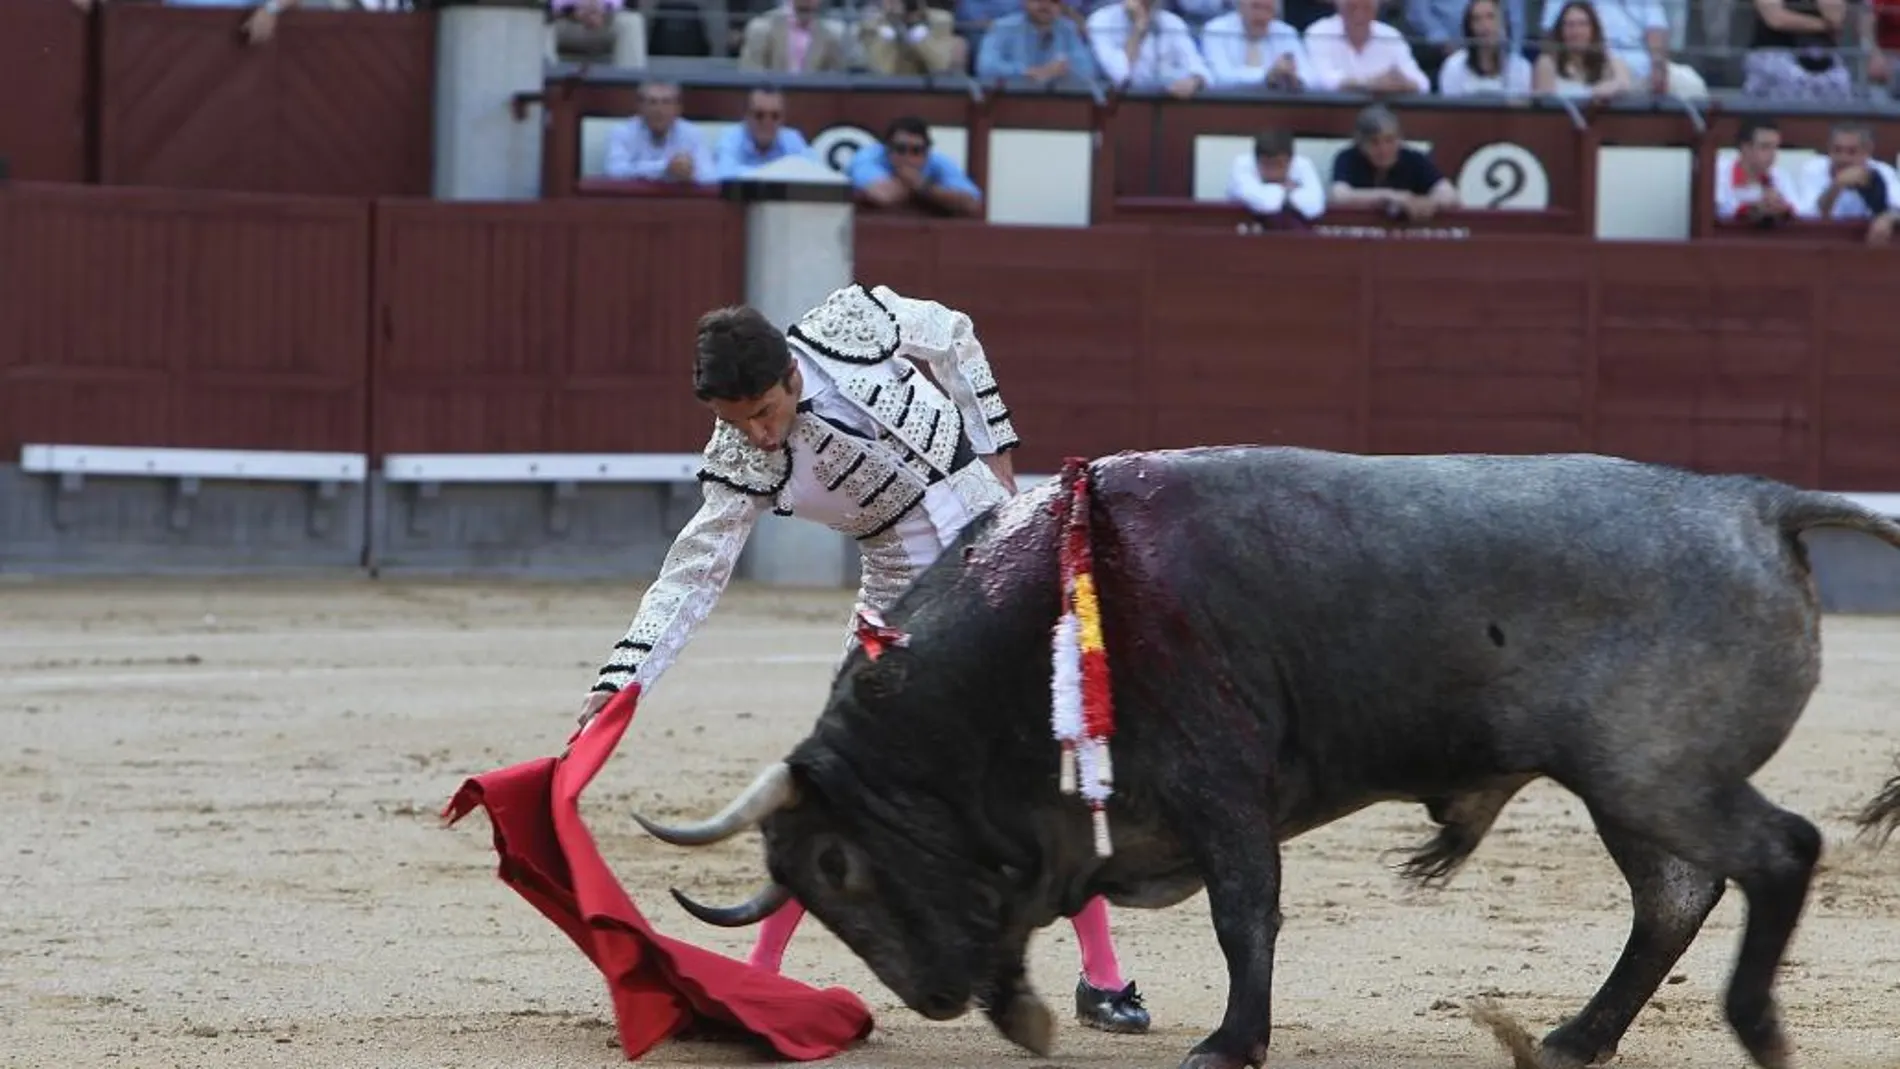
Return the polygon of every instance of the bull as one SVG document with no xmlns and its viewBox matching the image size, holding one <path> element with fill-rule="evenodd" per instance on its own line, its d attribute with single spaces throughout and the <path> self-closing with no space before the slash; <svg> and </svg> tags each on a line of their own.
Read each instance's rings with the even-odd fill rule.
<svg viewBox="0 0 1900 1069">
<path fill-rule="evenodd" d="M 916 1013 L 946 1021 L 980 1005 L 1002 1034 L 1038 1055 L 1051 1048 L 1054 1018 L 1025 981 L 1028 937 L 1099 893 L 1121 908 L 1168 908 L 1204 888 L 1230 982 L 1222 1021 L 1182 1059 L 1184 1069 L 1262 1066 L 1269 1048 L 1283 843 L 1380 801 L 1423 803 L 1439 830 L 1402 869 L 1413 880 L 1441 883 L 1466 862 L 1515 793 L 1544 776 L 1578 796 L 1632 893 L 1633 924 L 1620 958 L 1583 1010 L 1545 1035 L 1532 1056 L 1544 1067 L 1579 1067 L 1609 1058 L 1733 880 L 1748 900 L 1747 923 L 1725 996 L 1726 1021 L 1757 1066 L 1782 1067 L 1791 1059 L 1772 988 L 1824 842 L 1814 823 L 1767 800 L 1748 780 L 1787 740 L 1819 680 L 1821 616 L 1801 533 L 1825 525 L 1859 530 L 1900 547 L 1900 526 L 1843 498 L 1757 477 L 1704 474 L 1595 455 L 1365 457 L 1292 448 L 1222 447 L 1116 455 L 1093 462 L 1089 512 L 1115 703 L 1113 853 L 1097 856 L 1086 807 L 1061 792 L 1049 714 L 1061 488 L 1044 484 L 975 521 L 886 617 L 910 643 L 846 659 L 811 734 L 714 818 L 687 828 L 638 821 L 662 841 L 697 846 L 758 826 L 772 883 L 750 903 L 719 909 L 674 896 L 704 922 L 751 924 L 795 896 Z M 1900 825 L 1900 776 L 1860 814 L 1867 829 Z"/>
</svg>

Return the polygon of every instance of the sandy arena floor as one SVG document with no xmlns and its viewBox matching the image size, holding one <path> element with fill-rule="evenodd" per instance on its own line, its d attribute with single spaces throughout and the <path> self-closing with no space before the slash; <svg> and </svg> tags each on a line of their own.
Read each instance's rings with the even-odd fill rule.
<svg viewBox="0 0 1900 1069">
<path fill-rule="evenodd" d="M 0 584 L 0 849 L 0 1065 L 11 1067 L 552 1067 L 620 1065 L 600 979 L 563 936 L 498 881 L 485 817 L 443 831 L 435 815 L 466 775 L 560 750 L 585 686 L 637 603 L 638 586 L 600 591 L 551 584 L 11 582 Z M 1460 1007 L 1487 992 L 1539 1034 L 1589 997 L 1619 951 L 1628 923 L 1625 888 L 1571 796 L 1541 784 L 1515 802 L 1469 868 L 1443 893 L 1408 892 L 1381 856 L 1426 834 L 1422 811 L 1394 806 L 1366 812 L 1289 846 L 1273 1064 L 1311 1069 L 1506 1067 L 1508 1060 Z M 756 836 L 695 853 L 648 840 L 626 814 L 636 803 L 661 818 L 708 813 L 801 736 L 815 716 L 849 601 L 841 594 L 774 594 L 738 587 L 662 684 L 588 797 L 592 824 L 628 886 L 666 930 L 741 955 L 751 935 L 701 927 L 664 897 L 671 882 L 718 901 L 749 894 L 758 875 Z M 1824 827 L 1830 848 L 1779 990 L 1803 1066 L 1825 1069 L 1900 1066 L 1900 844 L 1877 856 L 1851 841 L 1846 816 L 1882 783 L 1900 741 L 1900 619 L 1835 618 L 1826 627 L 1826 680 L 1803 725 L 1758 783 Z M 1034 947 L 1035 978 L 1064 1023 L 1054 1059 L 1034 1060 L 1002 1042 L 979 1016 L 934 1025 L 904 1010 L 822 926 L 807 921 L 787 961 L 798 978 L 854 988 L 882 1015 L 872 1040 L 834 1063 L 854 1067 L 1168 1067 L 1219 1019 L 1226 982 L 1201 896 L 1168 912 L 1117 913 L 1124 968 L 1146 993 L 1157 1026 L 1150 1037 L 1111 1038 L 1079 1028 L 1070 1016 L 1076 949 L 1066 924 L 1046 930 Z M 1744 1065 L 1718 1009 L 1743 910 L 1732 889 L 1679 970 L 1625 1040 L 1620 1064 L 1672 1069 Z M 664 1046 L 644 1062 L 655 1067 L 747 1063 L 751 1050 L 695 1041 Z"/>
</svg>

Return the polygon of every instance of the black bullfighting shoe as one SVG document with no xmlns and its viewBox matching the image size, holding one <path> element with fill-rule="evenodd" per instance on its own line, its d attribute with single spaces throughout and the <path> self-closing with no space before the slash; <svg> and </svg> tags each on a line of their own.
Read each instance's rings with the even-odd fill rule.
<svg viewBox="0 0 1900 1069">
<path fill-rule="evenodd" d="M 1112 1033 L 1143 1034 L 1149 1030 L 1150 1018 L 1134 983 L 1130 982 L 1119 991 L 1095 988 L 1084 977 L 1078 981 L 1076 992 L 1076 1009 L 1078 1021 L 1084 1026 Z"/>
</svg>

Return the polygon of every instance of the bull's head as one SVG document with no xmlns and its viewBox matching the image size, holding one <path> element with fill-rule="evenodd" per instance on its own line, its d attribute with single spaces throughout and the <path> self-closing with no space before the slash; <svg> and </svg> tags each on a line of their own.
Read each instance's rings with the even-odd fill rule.
<svg viewBox="0 0 1900 1069">
<path fill-rule="evenodd" d="M 1047 1054 L 1053 1035 L 1053 1019 L 1025 983 L 1023 958 L 1030 930 L 1047 919 L 1030 916 L 1024 866 L 995 861 L 995 850 L 974 849 L 967 840 L 968 820 L 940 798 L 912 793 L 851 789 L 797 757 L 771 766 L 719 814 L 696 826 L 664 827 L 634 815 L 649 832 L 664 841 L 689 847 L 717 842 L 757 825 L 764 836 L 770 883 L 750 901 L 731 907 L 706 907 L 674 889 L 674 898 L 701 921 L 728 927 L 755 924 L 794 898 L 853 950 L 909 1008 L 935 1021 L 960 1017 L 975 1001 L 1006 1036 L 1037 1054 Z M 831 780 L 833 798 L 818 783 Z"/>
</svg>

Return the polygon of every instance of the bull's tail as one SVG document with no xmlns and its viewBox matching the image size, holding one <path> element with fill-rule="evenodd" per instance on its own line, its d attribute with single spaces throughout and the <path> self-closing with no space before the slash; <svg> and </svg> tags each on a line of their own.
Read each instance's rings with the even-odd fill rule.
<svg viewBox="0 0 1900 1069">
<path fill-rule="evenodd" d="M 1893 778 L 1889 779 L 1879 794 L 1858 813 L 1855 819 L 1862 835 L 1875 839 L 1878 845 L 1884 845 L 1900 828 L 1900 774 L 1896 774 Z"/>
<path fill-rule="evenodd" d="M 1900 523 L 1841 495 L 1823 492 L 1791 489 L 1776 502 L 1772 515 L 1783 531 L 1792 536 L 1814 527 L 1838 527 L 1864 532 L 1900 549 Z"/>
</svg>

